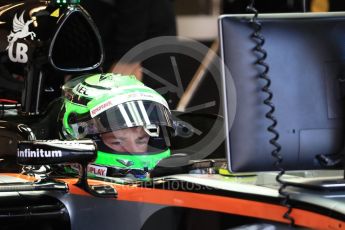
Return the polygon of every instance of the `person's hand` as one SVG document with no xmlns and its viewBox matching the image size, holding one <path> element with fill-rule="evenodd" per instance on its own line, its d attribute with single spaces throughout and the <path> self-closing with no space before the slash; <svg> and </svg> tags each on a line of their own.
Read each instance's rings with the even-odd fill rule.
<svg viewBox="0 0 345 230">
<path fill-rule="evenodd" d="M 110 70 L 110 71 L 114 73 L 120 73 L 124 75 L 135 75 L 137 79 L 141 81 L 143 76 L 142 71 L 141 63 L 137 62 L 133 63 L 123 63 L 119 62 L 114 64 L 113 65 Z"/>
</svg>

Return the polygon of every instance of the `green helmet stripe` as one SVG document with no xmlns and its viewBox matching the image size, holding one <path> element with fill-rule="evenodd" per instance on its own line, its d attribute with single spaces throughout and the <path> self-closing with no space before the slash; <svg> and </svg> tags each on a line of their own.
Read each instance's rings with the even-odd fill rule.
<svg viewBox="0 0 345 230">
<path fill-rule="evenodd" d="M 69 120 L 69 115 L 73 113 L 80 114 L 84 114 L 89 112 L 88 108 L 84 106 L 74 104 L 69 101 L 65 99 L 65 109 L 66 111 L 62 119 L 63 125 L 65 129 L 68 134 L 73 136 L 74 138 L 78 138 L 77 134 L 74 133 L 72 128 L 69 123 L 68 118 Z"/>
<path fill-rule="evenodd" d="M 170 156 L 170 149 L 168 149 L 163 152 L 155 154 L 134 154 L 130 155 L 112 154 L 107 153 L 100 151 L 98 151 L 98 155 L 96 161 L 93 163 L 96 164 L 113 167 L 124 168 L 129 168 L 133 169 L 135 168 L 139 169 L 148 168 L 149 170 L 153 169 L 158 162 L 162 159 Z M 120 162 L 130 162 L 131 165 L 126 167 L 125 165 Z"/>
</svg>

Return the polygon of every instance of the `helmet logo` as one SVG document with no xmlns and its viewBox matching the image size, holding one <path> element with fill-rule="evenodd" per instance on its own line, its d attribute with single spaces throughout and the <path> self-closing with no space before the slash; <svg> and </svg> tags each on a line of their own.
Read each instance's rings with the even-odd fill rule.
<svg viewBox="0 0 345 230">
<path fill-rule="evenodd" d="M 86 95 L 88 95 L 87 90 L 88 89 L 80 85 L 78 85 L 76 91 L 81 94 Z"/>
<path fill-rule="evenodd" d="M 113 107 L 113 105 L 111 101 L 107 101 L 107 102 L 102 104 L 91 110 L 90 111 L 92 117 L 93 117 L 106 110 L 109 108 Z"/>
<path fill-rule="evenodd" d="M 115 160 L 127 167 L 129 167 L 133 165 L 134 163 L 132 161 L 128 160 L 121 159 L 117 159 Z"/>
<path fill-rule="evenodd" d="M 91 165 L 88 165 L 87 171 L 90 173 L 97 175 L 106 176 L 107 174 L 107 167 L 103 167 L 95 165 L 89 164 Z"/>
<path fill-rule="evenodd" d="M 28 46 L 24 43 L 16 43 L 15 49 L 14 53 L 14 46 L 15 42 L 19 39 L 22 39 L 28 37 L 29 35 L 32 41 L 36 35 L 33 31 L 29 31 L 29 25 L 34 21 L 29 19 L 26 23 L 23 18 L 24 12 L 24 10 L 18 19 L 16 13 L 15 16 L 13 20 L 13 31 L 11 31 L 10 35 L 8 35 L 7 39 L 9 43 L 6 49 L 8 52 L 9 57 L 12 62 L 26 63 L 28 60 L 28 54 L 27 56 Z"/>
<path fill-rule="evenodd" d="M 99 81 L 103 81 L 103 80 L 107 79 L 107 75 L 105 74 L 101 74 L 99 80 Z"/>
</svg>

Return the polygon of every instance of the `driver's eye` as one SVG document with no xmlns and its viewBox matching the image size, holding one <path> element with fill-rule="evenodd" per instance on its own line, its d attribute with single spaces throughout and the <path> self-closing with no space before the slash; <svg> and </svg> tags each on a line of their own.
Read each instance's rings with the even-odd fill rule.
<svg viewBox="0 0 345 230">
<path fill-rule="evenodd" d="M 138 144 L 147 144 L 148 140 L 148 138 L 146 137 L 141 137 L 137 139 L 136 142 Z"/>
<path fill-rule="evenodd" d="M 120 141 L 114 141 L 110 143 L 113 145 L 119 146 L 122 145 L 122 142 Z"/>
</svg>

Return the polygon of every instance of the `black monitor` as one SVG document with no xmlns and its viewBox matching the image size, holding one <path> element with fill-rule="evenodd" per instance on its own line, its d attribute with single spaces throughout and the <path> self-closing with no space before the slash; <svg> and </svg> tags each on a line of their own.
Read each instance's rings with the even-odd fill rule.
<svg viewBox="0 0 345 230">
<path fill-rule="evenodd" d="M 283 159 L 281 166 L 286 170 L 296 170 L 319 169 L 328 168 L 319 160 L 320 156 L 332 157 L 340 153 L 344 145 L 344 126 L 345 67 L 345 13 L 287 13 L 283 14 L 259 14 L 258 20 L 262 27 L 260 32 L 265 40 L 263 47 L 267 53 L 267 57 L 265 61 L 269 67 L 268 75 L 271 80 L 270 89 L 273 95 L 272 103 L 275 107 L 274 116 L 278 121 L 276 129 L 280 135 L 278 141 L 282 148 L 280 153 Z M 251 36 L 254 30 L 250 22 L 252 15 L 225 15 L 220 17 L 219 21 L 221 52 L 223 63 L 223 74 L 225 102 L 225 115 L 227 136 L 226 143 L 229 171 L 236 172 L 276 171 L 275 158 L 271 155 L 274 147 L 269 141 L 275 136 L 266 129 L 273 123 L 264 116 L 271 109 L 262 102 L 268 95 L 261 89 L 266 82 L 258 77 L 263 68 L 256 64 L 260 54 L 253 50 L 257 43 Z M 234 83 L 236 91 L 236 106 L 229 104 L 233 99 L 233 92 L 229 92 L 232 87 Z"/>
</svg>

